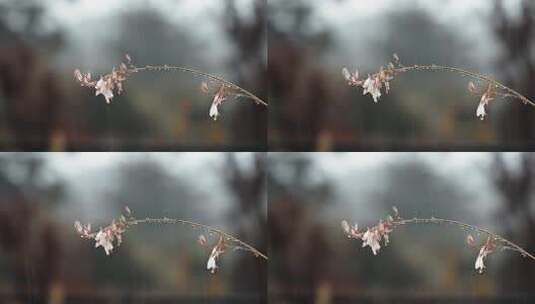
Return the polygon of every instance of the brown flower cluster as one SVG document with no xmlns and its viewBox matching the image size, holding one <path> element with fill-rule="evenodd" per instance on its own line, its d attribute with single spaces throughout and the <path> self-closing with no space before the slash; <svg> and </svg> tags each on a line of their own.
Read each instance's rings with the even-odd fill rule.
<svg viewBox="0 0 535 304">
<path fill-rule="evenodd" d="M 346 234 L 348 238 L 360 239 L 362 242 L 362 247 L 369 246 L 375 256 L 381 247 L 381 241 L 384 240 L 384 246 L 387 246 L 389 242 L 389 233 L 393 232 L 394 224 L 394 220 L 400 220 L 397 208 L 393 206 L 394 216 L 390 215 L 384 220 L 381 219 L 378 224 L 367 228 L 366 231 L 359 231 L 357 222 L 351 227 L 346 220 L 341 221 L 341 226 L 343 230 Z"/>
<path fill-rule="evenodd" d="M 77 68 L 74 72 L 75 79 L 79 82 L 81 86 L 95 88 L 95 96 L 102 94 L 108 104 L 110 104 L 115 92 L 120 95 L 123 91 L 123 83 L 129 75 L 135 71 L 135 66 L 133 66 L 130 55 L 126 54 L 125 57 L 127 63 L 121 62 L 118 68 L 113 67 L 111 73 L 101 76 L 98 81 L 93 80 L 91 73 L 82 73 Z"/>
<path fill-rule="evenodd" d="M 92 232 L 90 224 L 84 225 L 77 221 L 73 224 L 81 238 L 90 239 L 95 241 L 95 247 L 103 247 L 107 256 L 112 252 L 115 246 L 119 246 L 122 242 L 122 235 L 130 226 L 142 224 L 183 224 L 191 227 L 194 229 L 204 229 L 208 234 L 218 236 L 217 240 L 210 250 L 210 254 L 206 264 L 206 269 L 212 273 L 215 273 L 219 267 L 218 262 L 221 257 L 228 249 L 237 250 L 242 250 L 253 253 L 256 257 L 260 256 L 267 260 L 267 257 L 253 247 L 230 235 L 225 232 L 209 226 L 190 221 L 178 219 L 171 219 L 166 217 L 157 219 L 151 218 L 137 219 L 133 217 L 130 209 L 126 206 L 124 215 L 121 215 L 118 219 L 114 219 L 111 224 L 103 228 L 96 232 Z M 201 246 L 209 248 L 207 238 L 201 234 L 198 239 L 198 242 Z"/>
<path fill-rule="evenodd" d="M 217 262 L 220 257 L 225 251 L 227 247 L 227 245 L 223 236 L 219 235 L 218 241 L 216 243 L 213 247 L 210 254 L 208 259 L 206 268 L 209 271 L 213 274 L 217 271 L 218 267 Z M 206 247 L 207 245 L 207 241 L 205 236 L 204 235 L 200 235 L 199 240 L 199 244 L 202 246 Z"/>
<path fill-rule="evenodd" d="M 236 93 L 232 92 L 231 88 L 224 84 L 220 84 L 219 87 L 215 93 L 212 102 L 209 112 L 209 116 L 214 120 L 217 120 L 219 113 L 219 106 L 221 106 L 225 100 L 227 100 L 232 95 L 236 95 Z M 202 82 L 201 87 L 201 91 L 206 94 L 213 94 L 208 83 L 209 82 Z"/>
<path fill-rule="evenodd" d="M 498 94 L 497 87 L 494 85 L 489 83 L 486 89 L 484 90 L 477 88 L 475 84 L 471 80 L 468 85 L 468 89 L 470 93 L 475 94 L 473 95 L 481 96 L 480 102 L 477 108 L 476 112 L 476 116 L 482 120 L 487 116 L 486 108 L 491 100 L 492 101 Z"/>
<path fill-rule="evenodd" d="M 487 236 L 486 240 L 482 245 L 477 246 L 475 238 L 472 234 L 467 234 L 466 243 L 471 247 L 478 247 L 479 251 L 474 264 L 475 270 L 479 273 L 483 273 L 485 269 L 485 259 L 498 249 L 506 249 L 514 251 L 525 257 L 535 260 L 535 256 L 531 254 L 519 246 L 504 238 L 487 230 L 454 220 L 435 218 L 436 217 L 426 218 L 420 218 L 404 219 L 400 217 L 397 208 L 393 207 L 394 214 L 388 216 L 385 220 L 381 220 L 375 226 L 369 227 L 364 231 L 359 231 L 357 224 L 350 226 L 347 221 L 343 220 L 340 225 L 348 238 L 357 239 L 362 240 L 362 247 L 369 246 L 375 256 L 381 248 L 381 241 L 384 241 L 385 247 L 389 241 L 389 234 L 393 231 L 395 227 L 412 224 L 427 224 L 452 225 L 464 230 L 468 230 L 477 233 L 478 235 L 482 234 Z"/>
<path fill-rule="evenodd" d="M 390 87 L 390 81 L 394 79 L 394 75 L 396 74 L 396 67 L 400 66 L 399 59 L 396 53 L 393 56 L 394 60 L 393 62 L 389 62 L 388 65 L 380 67 L 379 71 L 373 74 L 368 74 L 368 77 L 364 80 L 359 79 L 359 73 L 357 69 L 352 75 L 345 66 L 342 70 L 342 74 L 347 81 L 349 86 L 361 86 L 363 89 L 363 95 L 370 94 L 375 102 L 377 103 L 382 94 L 381 91 L 384 85 L 386 95 L 389 93 Z"/>
<path fill-rule="evenodd" d="M 74 224 L 75 229 L 79 233 L 81 238 L 90 239 L 95 240 L 95 248 L 102 247 L 107 255 L 111 253 L 114 247 L 114 243 L 116 242 L 118 247 L 122 242 L 122 235 L 126 230 L 128 226 L 128 221 L 132 218 L 130 209 L 127 207 L 125 207 L 125 215 L 121 215 L 118 219 L 114 219 L 111 224 L 103 228 L 100 228 L 98 232 L 91 232 L 91 224 L 83 225 L 77 220 Z"/>
<path fill-rule="evenodd" d="M 498 246 L 498 245 L 493 238 L 489 236 L 484 244 L 480 247 L 478 255 L 475 262 L 475 268 L 478 273 L 483 273 L 486 267 L 484 263 L 485 258 L 490 254 L 494 252 Z M 470 233 L 467 237 L 467 241 L 468 245 L 473 246 L 475 246 L 475 241 L 472 235 Z"/>
</svg>

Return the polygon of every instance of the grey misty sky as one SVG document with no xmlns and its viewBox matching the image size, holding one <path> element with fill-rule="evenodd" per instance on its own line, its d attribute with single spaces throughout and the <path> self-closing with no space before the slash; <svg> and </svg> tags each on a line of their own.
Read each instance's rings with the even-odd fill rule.
<svg viewBox="0 0 535 304">
<path fill-rule="evenodd" d="M 460 38 L 470 43 L 470 50 L 461 56 L 470 60 L 475 66 L 479 66 L 484 73 L 494 73 L 493 64 L 498 51 L 488 25 L 494 2 L 489 0 L 442 0 L 438 1 L 430 0 L 343 0 L 339 1 L 323 0 L 313 0 L 316 6 L 314 24 L 318 27 L 327 26 L 333 30 L 335 39 L 338 43 L 336 52 L 329 59 L 333 65 L 347 65 L 359 61 L 359 67 L 364 69 L 375 68 L 377 64 L 382 64 L 390 58 L 384 58 L 375 63 L 374 50 L 367 44 L 384 38 L 383 20 L 391 13 L 402 12 L 408 9 L 421 9 L 427 12 L 437 23 L 448 27 Z M 502 2 L 508 13 L 514 16 L 519 13 L 520 0 L 508 0 Z M 398 50 L 391 50 L 392 54 Z M 403 32 L 398 34 L 403 37 Z"/>
<path fill-rule="evenodd" d="M 204 211 L 206 215 L 220 221 L 225 214 L 226 209 L 231 206 L 233 198 L 222 182 L 226 153 L 173 153 L 169 152 L 133 153 L 109 153 L 101 152 L 97 153 L 85 152 L 83 153 L 39 153 L 46 161 L 47 174 L 44 178 L 58 178 L 67 183 L 68 193 L 68 202 L 63 213 L 66 216 L 76 215 L 84 219 L 99 219 L 111 217 L 106 207 L 107 203 L 107 193 L 112 191 L 117 178 L 116 174 L 120 165 L 126 165 L 145 160 L 150 160 L 159 164 L 170 175 L 180 177 L 194 193 L 201 195 L 204 199 L 202 205 L 198 209 Z M 252 169 L 252 159 L 253 153 L 237 153 L 238 164 L 242 169 L 248 171 Z"/>
<path fill-rule="evenodd" d="M 99 55 L 104 47 L 98 41 L 108 35 L 113 35 L 113 28 L 109 25 L 114 23 L 114 17 L 132 9 L 148 7 L 156 9 L 178 26 L 190 29 L 195 33 L 195 38 L 205 42 L 207 46 L 218 45 L 200 50 L 206 58 L 221 58 L 227 56 L 231 51 L 222 38 L 220 30 L 220 20 L 224 17 L 223 2 L 219 0 L 76 0 L 49 0 L 48 15 L 51 21 L 66 29 L 69 38 L 73 43 L 68 52 L 68 61 L 83 66 L 94 66 L 97 61 L 105 67 L 112 62 L 100 62 L 111 59 Z M 366 47 L 366 40 L 380 34 L 381 28 L 364 26 L 368 23 L 380 20 L 387 13 L 414 7 L 425 9 L 440 23 L 450 26 L 458 30 L 459 35 L 479 42 L 474 45 L 474 61 L 485 63 L 493 57 L 493 49 L 488 47 L 492 42 L 484 26 L 492 7 L 492 1 L 484 0 L 445 0 L 441 1 L 427 0 L 310 0 L 315 12 L 312 28 L 327 25 L 333 29 L 343 49 L 337 53 L 340 62 L 349 62 L 358 57 L 366 57 L 369 51 Z M 237 0 L 237 6 L 241 13 L 249 12 L 255 0 Z M 518 6 L 519 0 L 502 1 L 513 13 Z"/>
<path fill-rule="evenodd" d="M 315 167 L 320 173 L 314 175 L 329 178 L 335 186 L 336 195 L 335 199 L 337 203 L 329 211 L 330 216 L 338 217 L 342 214 L 359 214 L 359 218 L 372 221 L 390 210 L 376 210 L 374 202 L 368 201 L 369 194 L 384 192 L 382 180 L 386 171 L 387 165 L 410 159 L 420 161 L 428 165 L 437 175 L 457 182 L 462 189 L 473 196 L 473 200 L 466 202 L 468 209 L 473 211 L 482 223 L 477 224 L 491 225 L 491 219 L 494 214 L 499 199 L 490 184 L 490 166 L 493 153 L 452 152 L 399 152 L 368 152 L 364 153 L 320 153 L 312 156 Z M 513 170 L 518 153 L 507 153 L 506 158 Z M 440 216 L 438 213 L 430 216 Z"/>
<path fill-rule="evenodd" d="M 192 37 L 206 47 L 198 50 L 210 65 L 221 65 L 225 56 L 229 56 L 231 49 L 226 43 L 220 27 L 220 21 L 224 16 L 223 1 L 215 0 L 79 0 L 50 0 L 47 9 L 47 25 L 52 27 L 56 26 L 60 27 L 65 31 L 69 46 L 64 52 L 61 60 L 63 65 L 69 70 L 73 65 L 82 68 L 103 68 L 116 63 L 117 58 L 111 58 L 109 54 L 102 54 L 109 48 L 101 42 L 110 40 L 117 35 L 116 17 L 131 11 L 141 9 L 152 9 L 161 13 L 169 21 L 176 26 L 191 32 Z M 237 7 L 238 11 L 245 16 L 251 12 L 252 1 L 246 0 L 237 0 Z M 142 38 L 138 43 L 143 43 Z"/>
</svg>

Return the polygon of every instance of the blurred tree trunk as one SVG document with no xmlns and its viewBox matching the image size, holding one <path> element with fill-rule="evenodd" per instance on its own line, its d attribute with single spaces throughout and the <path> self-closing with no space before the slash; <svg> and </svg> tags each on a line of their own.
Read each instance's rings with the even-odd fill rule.
<svg viewBox="0 0 535 304">
<path fill-rule="evenodd" d="M 508 84 L 529 98 L 535 98 L 535 59 L 533 55 L 535 52 L 535 38 L 534 34 L 535 24 L 535 2 L 531 0 L 523 0 L 520 6 L 520 13 L 514 17 L 509 15 L 503 5 L 505 1 L 495 0 L 494 11 L 491 19 L 494 33 L 496 39 L 501 48 L 501 55 L 498 62 L 498 68 L 504 76 Z M 520 106 L 515 102 L 508 106 L 501 118 L 501 122 L 498 134 L 505 143 L 510 144 L 526 143 L 526 141 L 531 141 L 535 140 L 535 109 L 527 106 Z"/>
<path fill-rule="evenodd" d="M 526 153 L 521 155 L 520 164 L 519 168 L 514 170 L 509 167 L 501 154 L 496 155 L 494 161 L 494 183 L 496 188 L 502 199 L 502 209 L 500 210 L 499 217 L 503 224 L 506 237 L 511 239 L 529 252 L 535 252 L 535 244 L 533 236 L 535 236 L 535 223 L 532 211 L 532 202 L 534 191 L 535 169 L 535 155 L 531 153 Z M 535 279 L 535 269 L 526 264 L 531 262 L 526 259 L 520 258 L 516 255 L 509 255 L 503 269 L 503 273 L 500 277 L 503 281 L 502 286 L 511 293 L 511 289 L 515 291 L 529 292 L 533 290 L 533 283 Z"/>
<path fill-rule="evenodd" d="M 231 214 L 232 221 L 237 226 L 235 230 L 238 237 L 251 244 L 261 251 L 267 253 L 267 235 L 266 225 L 267 217 L 265 187 L 266 183 L 265 180 L 266 170 L 265 166 L 266 160 L 264 154 L 255 154 L 254 158 L 254 162 L 252 170 L 245 169 L 238 165 L 238 161 L 235 154 L 229 153 L 227 156 L 227 165 L 225 169 L 226 175 L 226 183 L 236 199 L 236 203 L 235 208 Z M 254 292 L 258 293 L 262 299 L 262 302 L 266 302 L 267 270 L 267 262 L 257 258 L 252 258 L 247 254 L 245 255 L 240 255 L 233 273 L 237 290 L 247 293 Z"/>
<path fill-rule="evenodd" d="M 225 19 L 226 23 L 225 30 L 232 43 L 234 43 L 237 56 L 231 61 L 231 65 L 238 73 L 238 78 L 237 82 L 264 100 L 267 100 L 267 90 L 268 92 L 266 69 L 267 65 L 267 52 L 266 21 L 267 9 L 266 0 L 255 0 L 252 19 L 241 16 L 238 11 L 234 0 L 227 0 Z M 249 102 L 247 107 L 240 107 L 238 115 L 239 119 L 234 119 L 232 127 L 235 141 L 240 144 L 253 145 L 262 147 L 261 150 L 267 150 L 267 108 Z M 254 126 L 254 128 L 243 128 L 244 125 Z"/>
</svg>

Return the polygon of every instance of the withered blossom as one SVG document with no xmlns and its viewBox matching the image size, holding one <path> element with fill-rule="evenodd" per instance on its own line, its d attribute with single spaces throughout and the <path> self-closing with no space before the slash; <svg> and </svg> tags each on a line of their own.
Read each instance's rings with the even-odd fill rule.
<svg viewBox="0 0 535 304">
<path fill-rule="evenodd" d="M 109 226 L 99 229 L 99 231 L 95 233 L 91 231 L 91 224 L 83 225 L 77 220 L 74 225 L 75 229 L 80 235 L 83 238 L 91 239 L 95 240 L 95 248 L 102 247 L 107 255 L 108 255 L 112 252 L 114 247 L 113 243 L 116 242 L 118 247 L 122 241 L 122 235 L 126 230 L 126 220 L 123 216 L 117 221 L 113 220 Z"/>
<path fill-rule="evenodd" d="M 114 97 L 113 92 L 113 86 L 112 82 L 108 80 L 106 81 L 101 77 L 97 82 L 95 86 L 95 96 L 97 96 L 101 94 L 105 97 L 106 101 L 107 104 L 111 103 L 111 99 Z"/>
<path fill-rule="evenodd" d="M 95 89 L 95 96 L 103 95 L 108 105 L 111 101 L 114 96 L 114 92 L 121 94 L 123 90 L 123 86 L 122 82 L 126 80 L 127 76 L 131 74 L 134 70 L 129 69 L 125 63 L 120 63 L 119 68 L 113 68 L 111 73 L 105 75 L 100 77 L 98 81 L 94 81 L 91 77 L 91 73 L 81 73 L 77 68 L 74 72 L 75 79 L 79 82 L 81 86 L 86 87 L 90 87 Z M 127 54 L 126 57 L 128 64 L 131 64 L 131 59 Z"/>
<path fill-rule="evenodd" d="M 380 249 L 382 247 L 380 246 L 381 236 L 378 231 L 378 230 L 374 229 L 370 230 L 369 228 L 364 234 L 362 238 L 362 247 L 369 246 L 374 254 L 375 256 Z"/>
<path fill-rule="evenodd" d="M 256 257 L 261 257 L 267 261 L 268 257 L 250 245 L 225 232 L 213 227 L 190 221 L 181 219 L 161 218 L 152 218 L 136 219 L 129 208 L 125 206 L 124 214 L 113 220 L 111 224 L 94 232 L 91 231 L 91 224 L 83 225 L 78 221 L 74 222 L 74 227 L 77 233 L 83 238 L 91 239 L 95 241 L 95 248 L 102 247 L 107 255 L 110 255 L 115 248 L 121 245 L 122 241 L 122 236 L 130 226 L 144 224 L 184 224 L 195 229 L 200 228 L 204 229 L 211 234 L 215 234 L 219 237 L 215 246 L 211 248 L 206 267 L 211 273 L 215 273 L 218 268 L 218 260 L 225 251 L 229 248 L 236 250 L 244 250 L 250 252 Z M 198 243 L 202 246 L 207 246 L 207 237 L 203 234 L 199 234 Z"/>
<path fill-rule="evenodd" d="M 484 264 L 484 260 L 487 256 L 488 255 L 493 252 L 496 247 L 496 246 L 493 241 L 489 236 L 485 244 L 481 247 L 478 255 L 475 262 L 475 268 L 480 274 L 483 273 L 485 268 L 486 268 Z"/>
<path fill-rule="evenodd" d="M 363 88 L 363 95 L 365 95 L 369 93 L 372 97 L 375 103 L 377 103 L 379 98 L 381 97 L 381 87 L 382 85 L 379 79 L 379 78 L 368 75 L 368 77 L 364 82 L 362 86 Z"/>
<path fill-rule="evenodd" d="M 388 93 L 390 89 L 390 82 L 395 77 L 393 77 L 396 72 L 396 67 L 393 63 L 389 63 L 386 67 L 381 66 L 380 70 L 376 73 L 370 75 L 364 80 L 360 80 L 358 70 L 356 70 L 354 74 L 351 74 L 348 69 L 344 67 L 342 70 L 342 74 L 347 81 L 349 86 L 361 86 L 363 89 L 363 95 L 370 94 L 375 102 L 377 103 L 382 95 L 381 89 L 385 86 L 385 92 Z M 399 59 L 396 54 L 394 57 L 397 63 Z"/>
<path fill-rule="evenodd" d="M 363 247 L 369 246 L 375 256 L 381 248 L 381 242 L 384 238 L 385 247 L 389 241 L 389 234 L 396 227 L 413 224 L 435 224 L 440 225 L 444 224 L 456 226 L 461 229 L 476 232 L 479 234 L 484 234 L 488 236 L 487 240 L 480 248 L 474 265 L 475 269 L 478 273 L 483 273 L 486 267 L 485 262 L 486 257 L 498 249 L 506 249 L 514 251 L 518 253 L 523 257 L 529 258 L 535 261 L 535 256 L 516 244 L 502 237 L 487 230 L 455 220 L 437 218 L 433 217 L 429 218 L 418 218 L 404 219 L 400 217 L 397 208 L 393 207 L 394 214 L 386 217 L 386 220 L 380 220 L 378 224 L 367 228 L 365 232 L 359 232 L 356 223 L 353 228 L 345 220 L 341 222 L 341 227 L 344 232 L 349 238 L 360 239 Z M 473 235 L 469 233 L 466 237 L 466 243 L 470 246 L 474 246 L 476 242 Z"/>
<path fill-rule="evenodd" d="M 478 117 L 482 120 L 485 118 L 486 114 L 486 107 L 489 103 L 492 99 L 493 100 L 495 95 L 490 91 L 489 90 L 483 94 L 480 100 L 480 102 L 477 108 L 476 112 L 476 116 Z"/>
<path fill-rule="evenodd" d="M 480 101 L 476 110 L 476 116 L 482 120 L 487 116 L 487 107 L 492 100 L 498 97 L 511 97 L 535 107 L 535 102 L 529 99 L 523 95 L 488 76 L 460 68 L 448 66 L 442 66 L 434 64 L 405 66 L 400 63 L 399 56 L 394 53 L 392 61 L 385 65 L 380 67 L 378 72 L 371 74 L 363 81 L 358 79 L 358 72 L 351 74 L 348 69 L 344 67 L 341 73 L 350 86 L 361 86 L 363 89 L 363 95 L 370 94 L 376 104 L 383 94 L 382 90 L 384 85 L 385 93 L 388 94 L 390 87 L 390 82 L 394 77 L 403 73 L 414 71 L 435 71 L 455 73 L 464 77 L 469 77 L 488 85 L 486 91 L 479 91 L 475 84 L 471 80 L 468 85 L 468 90 L 480 97 Z"/>
<path fill-rule="evenodd" d="M 359 79 L 359 74 L 358 70 L 354 70 L 356 71 L 352 74 L 350 73 L 348 69 L 344 67 L 342 70 L 342 74 L 347 81 L 348 81 L 348 85 L 355 86 L 357 86 L 362 84 L 362 80 Z"/>
<path fill-rule="evenodd" d="M 105 230 L 101 230 L 96 234 L 95 239 L 95 248 L 97 248 L 101 245 L 105 251 L 106 255 L 109 255 L 113 249 L 113 236 L 110 232 L 110 231 Z"/>
<path fill-rule="evenodd" d="M 360 239 L 362 242 L 362 247 L 369 246 L 375 256 L 381 248 L 381 242 L 384 238 L 384 245 L 387 246 L 389 242 L 389 235 L 393 230 L 393 224 L 392 224 L 394 220 L 392 216 L 389 216 L 385 221 L 381 220 L 378 224 L 372 227 L 368 227 L 365 232 L 359 232 L 357 223 L 352 228 L 345 220 L 341 222 L 341 226 L 344 231 L 349 238 Z"/>
<path fill-rule="evenodd" d="M 201 92 L 206 94 L 209 93 L 209 87 L 207 82 L 203 81 L 201 84 Z"/>
<path fill-rule="evenodd" d="M 469 246 L 473 246 L 475 245 L 475 241 L 474 237 L 470 234 L 468 234 L 466 238 L 466 242 Z"/>
<path fill-rule="evenodd" d="M 215 95 L 214 97 L 209 111 L 209 115 L 212 119 L 217 120 L 219 113 L 218 107 L 226 100 L 227 96 L 227 91 L 225 85 L 221 85 L 221 86 L 218 91 Z"/>
<path fill-rule="evenodd" d="M 74 225 L 75 229 L 80 235 L 80 237 L 85 238 L 90 238 L 91 236 L 91 224 L 83 225 L 78 221 L 75 221 Z"/>
<path fill-rule="evenodd" d="M 199 245 L 204 246 L 206 245 L 207 241 L 206 237 L 202 234 L 200 235 L 199 236 L 198 241 Z"/>
<path fill-rule="evenodd" d="M 222 236 L 221 235 L 217 243 L 213 248 L 207 262 L 207 270 L 208 270 L 213 274 L 215 273 L 218 267 L 217 264 L 217 260 L 220 256 L 225 250 L 225 244 L 224 240 Z"/>
</svg>

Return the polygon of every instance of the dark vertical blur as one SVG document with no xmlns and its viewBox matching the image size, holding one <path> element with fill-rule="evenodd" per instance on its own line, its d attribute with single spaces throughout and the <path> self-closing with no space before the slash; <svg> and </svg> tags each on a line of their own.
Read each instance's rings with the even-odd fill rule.
<svg viewBox="0 0 535 304">
<path fill-rule="evenodd" d="M 226 0 L 225 4 L 226 10 L 226 15 L 224 27 L 227 34 L 237 55 L 230 61 L 230 65 L 236 70 L 238 82 L 264 100 L 267 100 L 268 84 L 266 75 L 267 63 L 267 39 L 266 34 L 267 0 L 254 0 L 252 16 L 240 16 L 234 0 Z M 233 140 L 236 144 L 252 142 L 260 143 L 259 149 L 263 150 L 267 150 L 267 121 L 268 109 L 250 103 L 247 107 L 241 107 L 236 115 L 237 119 L 232 121 Z M 253 128 L 244 128 L 243 125 L 249 125 Z"/>
<path fill-rule="evenodd" d="M 535 51 L 534 41 L 535 39 L 535 2 L 528 0 L 521 0 L 519 7 L 520 12 L 514 12 L 514 17 L 509 10 L 505 9 L 503 1 L 494 1 L 494 9 L 491 21 L 491 26 L 497 41 L 500 52 L 497 64 L 501 73 L 506 79 L 507 83 L 519 91 L 524 92 L 526 96 L 535 96 L 535 61 L 532 56 Z M 507 143 L 518 144 L 534 141 L 535 137 L 534 129 L 535 117 L 535 111 L 526 111 L 525 107 L 509 106 L 501 116 L 502 123 L 497 131 L 503 141 Z"/>
<path fill-rule="evenodd" d="M 501 154 L 495 155 L 493 168 L 494 176 L 494 184 L 500 196 L 501 201 L 501 205 L 496 214 L 496 218 L 500 223 L 505 235 L 523 245 L 528 252 L 535 252 L 535 245 L 533 242 L 535 234 L 535 216 L 532 212 L 535 192 L 535 155 L 531 153 L 526 153 L 521 155 L 516 168 L 512 166 L 511 161 L 507 162 Z M 532 267 L 526 267 L 524 259 L 516 259 L 513 257 L 507 257 L 507 264 L 503 267 L 502 272 L 499 277 L 502 282 L 504 292 L 511 290 L 517 290 L 521 292 L 528 293 L 533 291 L 531 282 L 535 279 L 535 269 Z"/>
<path fill-rule="evenodd" d="M 4 130 L 1 134 L 4 139 L 0 143 L 0 147 L 9 147 L 19 150 L 45 150 L 52 149 L 51 145 L 61 144 L 66 128 L 61 113 L 64 98 L 57 74 L 47 63 L 60 48 L 64 47 L 64 41 L 60 30 L 42 33 L 41 27 L 45 11 L 44 4 L 8 1 L 0 4 L 0 100 L 3 104 L 3 110 Z M 15 16 L 23 25 L 14 31 L 7 23 L 7 16 Z"/>
</svg>

